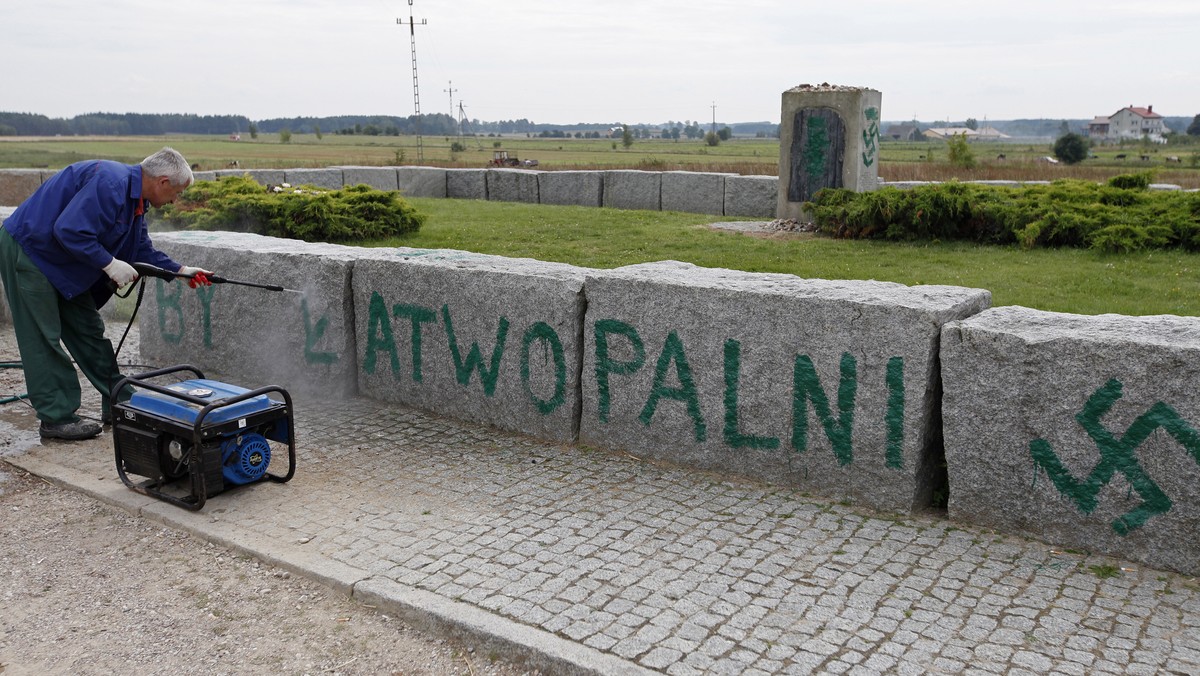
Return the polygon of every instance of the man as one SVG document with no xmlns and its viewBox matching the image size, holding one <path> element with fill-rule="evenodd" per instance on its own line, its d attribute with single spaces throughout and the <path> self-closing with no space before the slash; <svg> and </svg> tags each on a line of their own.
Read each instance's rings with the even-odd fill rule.
<svg viewBox="0 0 1200 676">
<path fill-rule="evenodd" d="M 114 290 L 137 280 L 138 274 L 130 263 L 143 262 L 191 278 L 190 284 L 209 284 L 206 270 L 182 266 L 152 246 L 145 224 L 144 209 L 172 203 L 194 181 L 190 166 L 179 152 L 165 147 L 134 166 L 106 160 L 85 161 L 70 165 L 50 178 L 6 219 L 0 232 L 0 276 L 10 308 L 29 397 L 40 421 L 40 437 L 73 440 L 96 437 L 103 426 L 75 415 L 81 403 L 81 390 L 71 357 L 103 397 L 103 418 L 108 418 L 110 392 L 121 377 L 111 342 L 104 335 L 104 323 L 97 310 L 110 298 Z"/>
</svg>

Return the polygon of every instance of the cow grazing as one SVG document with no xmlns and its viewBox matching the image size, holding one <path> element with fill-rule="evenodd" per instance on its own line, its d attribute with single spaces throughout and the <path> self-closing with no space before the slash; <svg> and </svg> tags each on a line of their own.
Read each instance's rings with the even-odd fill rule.
<svg viewBox="0 0 1200 676">
<path fill-rule="evenodd" d="M 227 166 L 227 168 L 240 168 L 240 164 L 238 160 L 234 160 L 230 162 L 229 162 Z"/>
<path fill-rule="evenodd" d="M 1180 157 L 1176 156 L 1167 156 L 1165 159 L 1166 162 L 1171 163 L 1181 163 Z"/>
<path fill-rule="evenodd" d="M 1123 153 L 1115 156 L 1114 159 L 1119 160 L 1125 160 L 1127 156 Z"/>
<path fill-rule="evenodd" d="M 1151 156 L 1143 154 L 1139 156 L 1139 157 L 1141 161 L 1149 161 Z"/>
<path fill-rule="evenodd" d="M 998 154 L 996 159 L 999 161 L 1003 161 L 1006 160 L 1006 154 L 1000 153 L 1002 154 Z"/>
</svg>

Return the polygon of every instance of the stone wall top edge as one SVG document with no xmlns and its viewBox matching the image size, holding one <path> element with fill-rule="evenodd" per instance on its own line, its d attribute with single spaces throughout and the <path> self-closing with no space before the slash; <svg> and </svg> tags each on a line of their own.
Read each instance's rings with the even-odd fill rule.
<svg viewBox="0 0 1200 676">
<path fill-rule="evenodd" d="M 280 238 L 242 232 L 220 231 L 162 231 L 152 233 L 152 240 L 157 244 L 171 243 L 217 249 L 225 249 L 251 253 L 274 254 L 278 253 L 327 257 L 340 260 L 358 260 L 361 256 L 363 248 L 330 243 L 307 242 L 302 240 Z"/>
<path fill-rule="evenodd" d="M 957 330 L 964 334 L 1005 334 L 1030 342 L 1046 342 L 1062 340 L 1077 340 L 1083 342 L 1128 343 L 1156 344 L 1164 346 L 1200 348 L 1200 317 L 1183 316 L 1166 314 L 1141 316 L 1113 314 L 1085 315 L 1040 310 L 1019 306 L 998 306 L 956 322 Z"/>
<path fill-rule="evenodd" d="M 425 249 L 397 247 L 364 249 L 358 259 L 364 265 L 364 269 L 377 264 L 391 262 L 422 266 L 456 269 L 466 271 L 494 272 L 544 277 L 577 282 L 582 285 L 590 269 L 564 263 L 550 262 L 527 258 L 515 258 L 450 249 Z"/>
<path fill-rule="evenodd" d="M 833 300 L 871 305 L 899 306 L 922 311 L 941 311 L 972 308 L 980 310 L 990 304 L 990 290 L 942 285 L 925 285 L 907 286 L 899 283 L 870 280 L 831 280 L 801 277 L 785 273 L 758 273 L 719 268 L 707 268 L 677 261 L 659 261 L 590 272 L 588 277 L 597 281 L 613 280 L 704 289 L 721 289 L 735 292 L 809 299 Z"/>
</svg>

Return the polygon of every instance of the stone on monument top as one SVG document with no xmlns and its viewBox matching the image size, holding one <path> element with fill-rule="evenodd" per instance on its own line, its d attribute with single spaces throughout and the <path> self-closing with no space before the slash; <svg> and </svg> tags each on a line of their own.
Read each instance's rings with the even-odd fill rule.
<svg viewBox="0 0 1200 676">
<path fill-rule="evenodd" d="M 874 91 L 868 87 L 864 87 L 840 85 L 835 85 L 827 83 L 822 83 L 818 85 L 802 84 L 787 91 L 792 92 L 842 92 L 865 91 Z"/>
</svg>

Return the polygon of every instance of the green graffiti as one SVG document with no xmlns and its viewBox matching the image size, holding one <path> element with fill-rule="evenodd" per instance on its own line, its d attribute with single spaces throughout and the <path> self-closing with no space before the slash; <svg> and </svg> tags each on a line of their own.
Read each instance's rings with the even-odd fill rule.
<svg viewBox="0 0 1200 676">
<path fill-rule="evenodd" d="M 643 425 L 649 425 L 656 410 L 660 399 L 664 397 L 685 402 L 687 411 L 693 422 L 695 439 L 699 442 L 706 441 L 706 426 L 700 411 L 699 398 L 682 343 L 675 331 L 668 334 L 662 351 L 657 361 L 653 383 L 649 397 L 639 417 Z M 676 388 L 666 387 L 665 383 L 667 372 L 673 362 L 676 366 L 675 370 L 680 386 Z"/>
<path fill-rule="evenodd" d="M 738 387 L 740 376 L 741 343 L 733 339 L 726 339 L 724 346 L 724 379 L 725 383 L 724 400 L 724 420 L 723 437 L 726 444 L 734 448 L 749 448 L 761 450 L 775 449 L 780 446 L 779 438 L 742 434 L 739 430 L 738 405 Z"/>
<path fill-rule="evenodd" d="M 182 284 L 171 285 L 172 293 L 168 294 L 165 289 L 167 285 L 164 280 L 156 279 L 156 298 L 160 333 L 164 341 L 173 345 L 181 343 L 184 332 L 184 316 L 181 303 L 182 295 Z M 168 311 L 173 311 L 178 327 L 178 332 L 168 331 Z"/>
<path fill-rule="evenodd" d="M 641 369 L 645 362 L 645 352 L 643 343 L 635 328 L 617 320 L 605 319 L 594 322 L 595 348 L 595 374 L 598 392 L 598 417 L 601 422 L 608 422 L 610 410 L 610 387 L 609 374 L 625 375 Z M 609 358 L 609 334 L 623 335 L 630 343 L 635 357 L 629 361 L 617 361 Z"/>
<path fill-rule="evenodd" d="M 478 371 L 486 396 L 490 397 L 494 395 L 509 324 L 508 320 L 502 316 L 500 318 L 490 364 L 490 369 L 485 367 L 478 343 L 472 343 L 466 359 L 463 360 L 458 346 L 448 305 L 444 304 L 442 308 L 443 319 L 451 353 L 454 360 L 457 380 L 459 384 L 465 386 L 469 384 L 472 372 Z"/>
<path fill-rule="evenodd" d="M 305 333 L 305 341 L 304 354 L 306 362 L 310 364 L 328 365 L 337 361 L 337 354 L 330 352 L 318 352 L 314 349 L 317 343 L 323 336 L 328 324 L 328 318 L 323 315 L 314 327 L 311 320 L 307 299 L 305 296 L 301 301 L 301 307 Z"/>
<path fill-rule="evenodd" d="M 376 368 L 377 351 L 384 350 L 389 353 L 392 373 L 398 376 L 400 369 L 400 364 L 390 322 L 382 296 L 377 292 L 373 292 L 369 303 L 368 314 L 367 343 L 363 363 L 363 371 L 369 375 L 374 373 Z"/>
<path fill-rule="evenodd" d="M 896 469 L 903 468 L 904 419 L 905 399 L 904 370 L 904 361 L 903 357 L 896 356 L 889 359 L 887 366 L 886 382 L 889 393 L 887 409 L 885 416 L 887 429 L 886 467 Z"/>
<path fill-rule="evenodd" d="M 868 127 L 862 133 L 862 137 L 865 150 L 862 154 L 863 165 L 869 167 L 874 163 L 880 137 L 879 124 L 879 112 L 875 107 L 870 107 L 865 110 L 864 114 L 868 122 Z"/>
<path fill-rule="evenodd" d="M 540 413 L 545 416 L 566 402 L 566 362 L 563 346 L 559 337 L 552 327 L 540 321 L 532 325 L 525 333 L 522 340 L 520 360 L 521 379 L 526 392 Z M 555 368 L 555 387 L 553 396 L 547 400 L 540 399 L 533 391 L 530 382 L 530 350 L 534 341 L 542 341 L 548 348 Z"/>
<path fill-rule="evenodd" d="M 197 297 L 200 299 L 202 310 L 203 345 L 207 348 L 212 348 L 211 311 L 211 300 L 215 293 L 215 287 L 210 286 L 199 286 L 195 289 Z M 182 282 L 180 285 L 182 290 Z"/>
<path fill-rule="evenodd" d="M 793 425 L 792 448 L 799 453 L 806 452 L 808 447 L 808 411 L 807 402 L 811 400 L 815 412 L 823 427 L 839 465 L 847 465 L 853 462 L 852 439 L 854 413 L 857 385 L 856 359 L 848 352 L 842 355 L 840 366 L 840 378 L 837 401 L 839 414 L 837 419 L 833 418 L 828 401 L 811 358 L 806 355 L 797 355 L 795 359 L 793 394 Z"/>
<path fill-rule="evenodd" d="M 823 174 L 826 160 L 826 153 L 830 145 L 830 141 L 825 118 L 814 116 L 808 118 L 807 123 L 808 127 L 806 144 L 802 153 L 806 173 L 810 176 L 819 176 Z"/>
<path fill-rule="evenodd" d="M 422 382 L 423 377 L 422 366 L 422 336 L 421 323 L 436 322 L 437 318 L 436 312 L 431 308 L 421 306 L 402 304 L 395 304 L 393 308 L 393 315 L 398 319 L 408 317 L 411 324 L 411 344 L 412 376 L 413 382 Z"/>
<path fill-rule="evenodd" d="M 1120 472 L 1143 500 L 1138 506 L 1114 520 L 1111 525 L 1114 531 L 1123 536 L 1141 527 L 1152 517 L 1170 511 L 1173 503 L 1141 466 L 1134 452 L 1158 427 L 1164 429 L 1200 463 L 1200 434 L 1184 421 L 1172 407 L 1161 401 L 1154 404 L 1131 424 L 1119 440 L 1099 421 L 1123 395 L 1123 385 L 1119 380 L 1111 379 L 1096 390 L 1075 417 L 1099 449 L 1100 461 L 1084 480 L 1078 480 L 1063 465 L 1049 443 L 1042 439 L 1035 439 L 1030 444 L 1030 452 L 1036 466 L 1044 470 L 1058 491 L 1072 500 L 1079 511 L 1087 515 L 1097 507 L 1099 491 L 1110 482 L 1116 472 Z"/>
</svg>

